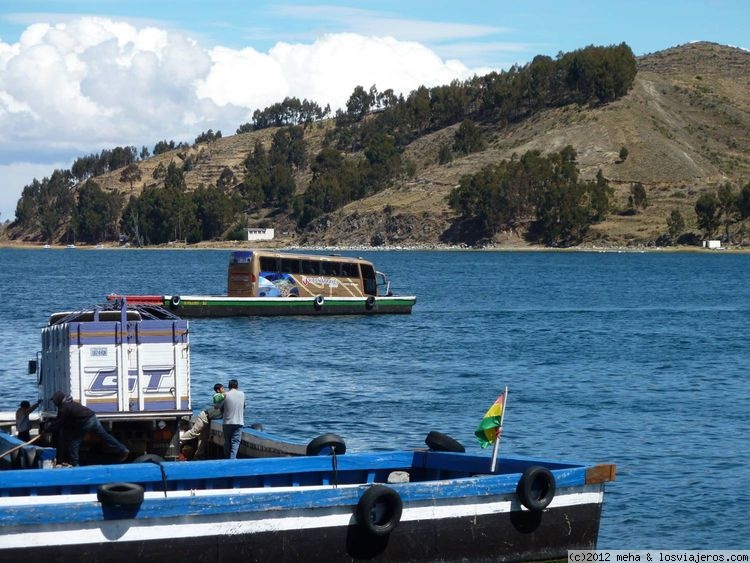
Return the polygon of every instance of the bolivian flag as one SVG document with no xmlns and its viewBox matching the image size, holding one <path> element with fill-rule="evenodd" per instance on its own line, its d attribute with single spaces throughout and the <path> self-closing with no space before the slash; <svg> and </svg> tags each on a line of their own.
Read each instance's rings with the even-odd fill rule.
<svg viewBox="0 0 750 563">
<path fill-rule="evenodd" d="M 496 441 L 502 431 L 503 418 L 503 414 L 507 393 L 507 386 L 504 393 L 500 395 L 484 416 L 476 430 L 475 434 L 482 448 L 485 448 Z"/>
</svg>

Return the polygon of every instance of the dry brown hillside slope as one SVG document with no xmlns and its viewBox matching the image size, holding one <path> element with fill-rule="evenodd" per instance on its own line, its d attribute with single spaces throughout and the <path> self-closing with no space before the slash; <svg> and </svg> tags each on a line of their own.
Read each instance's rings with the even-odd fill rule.
<svg viewBox="0 0 750 563">
<path fill-rule="evenodd" d="M 588 242 L 614 245 L 650 243 L 666 231 L 666 218 L 674 208 L 680 209 L 690 229 L 695 229 L 694 203 L 699 194 L 729 180 L 737 187 L 750 180 L 750 52 L 710 43 L 691 43 L 640 57 L 634 87 L 628 95 L 604 107 L 568 107 L 544 112 L 529 120 L 504 128 L 484 124 L 488 149 L 438 166 L 438 147 L 453 136 L 455 127 L 437 131 L 416 140 L 406 149 L 406 157 L 414 164 L 415 176 L 394 181 L 387 190 L 352 204 L 317 222 L 314 231 L 294 235 L 292 219 L 258 213 L 248 218 L 249 227 L 263 222 L 277 227 L 277 232 L 289 234 L 280 242 L 290 244 L 353 245 L 384 244 L 405 245 L 441 243 L 456 218 L 445 199 L 463 175 L 473 173 L 490 164 L 530 150 L 556 151 L 569 144 L 575 148 L 583 176 L 592 179 L 600 168 L 616 191 L 616 210 L 606 221 L 591 228 Z M 243 179 L 243 161 L 258 138 L 269 148 L 274 129 L 224 137 L 216 141 L 166 153 L 139 163 L 143 179 L 132 186 L 135 195 L 148 185 L 158 185 L 152 174 L 158 166 L 191 159 L 191 168 L 185 175 L 189 189 L 215 183 L 224 169 L 229 167 L 238 183 Z M 631 184 L 640 181 L 647 190 L 650 206 L 636 215 L 619 214 L 626 206 Z M 313 125 L 306 134 L 311 157 L 321 149 L 325 130 L 333 124 L 329 122 Z M 119 180 L 120 170 L 96 179 L 106 188 L 130 194 L 131 186 Z M 497 244 L 523 244 L 522 233 L 503 233 L 494 238 Z M 298 177 L 298 189 L 303 192 L 310 178 L 309 169 Z M 619 160 L 620 147 L 626 147 L 629 153 L 624 162 Z"/>
<path fill-rule="evenodd" d="M 488 149 L 442 166 L 437 164 L 438 146 L 454 133 L 447 129 L 419 139 L 406 152 L 418 164 L 416 178 L 396 183 L 392 188 L 369 199 L 349 204 L 326 231 L 307 240 L 332 244 L 344 240 L 367 244 L 370 232 L 390 243 L 429 243 L 448 228 L 453 216 L 444 199 L 464 174 L 472 173 L 488 164 L 534 149 L 549 153 L 570 144 L 575 148 L 583 176 L 593 178 L 600 168 L 616 191 L 616 209 L 625 209 L 632 182 L 644 183 L 650 205 L 636 216 L 613 213 L 607 221 L 593 227 L 589 239 L 610 245 L 649 244 L 666 231 L 666 218 L 674 207 L 680 210 L 690 228 L 695 228 L 694 203 L 699 194 L 729 180 L 737 187 L 750 179 L 750 52 L 710 43 L 693 43 L 639 58 L 639 70 L 632 92 L 616 102 L 600 108 L 572 107 L 548 111 L 530 120 L 505 129 L 486 127 L 485 132 L 490 141 Z M 523 244 L 516 233 L 498 234 L 496 243 Z M 618 156 L 622 146 L 630 152 L 623 163 Z"/>
</svg>

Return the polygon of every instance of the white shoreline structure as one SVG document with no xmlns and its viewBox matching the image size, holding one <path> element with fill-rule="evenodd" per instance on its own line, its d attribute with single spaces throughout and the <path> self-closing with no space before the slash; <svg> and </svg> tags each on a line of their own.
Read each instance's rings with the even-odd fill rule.
<svg viewBox="0 0 750 563">
<path fill-rule="evenodd" d="M 275 235 L 275 230 L 272 228 L 245 228 L 247 238 L 246 241 L 269 241 L 274 239 Z"/>
</svg>

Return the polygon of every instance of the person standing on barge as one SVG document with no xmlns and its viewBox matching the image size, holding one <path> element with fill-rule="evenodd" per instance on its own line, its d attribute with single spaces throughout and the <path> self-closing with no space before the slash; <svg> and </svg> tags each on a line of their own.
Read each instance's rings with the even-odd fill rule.
<svg viewBox="0 0 750 563">
<path fill-rule="evenodd" d="M 228 383 L 229 390 L 226 394 L 223 404 L 223 419 L 224 451 L 225 457 L 229 459 L 235 459 L 238 453 L 244 421 L 244 414 L 245 400 L 244 393 L 238 389 L 238 381 L 232 378 Z"/>
<path fill-rule="evenodd" d="M 26 400 L 22 400 L 15 414 L 16 423 L 17 437 L 24 442 L 28 442 L 30 439 L 30 432 L 32 425 L 29 416 L 39 405 L 41 401 L 38 401 L 32 405 Z"/>
</svg>

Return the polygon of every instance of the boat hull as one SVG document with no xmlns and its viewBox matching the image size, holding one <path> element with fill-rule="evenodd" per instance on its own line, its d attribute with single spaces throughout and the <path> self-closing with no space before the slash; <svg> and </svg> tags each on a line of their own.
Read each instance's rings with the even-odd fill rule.
<svg viewBox="0 0 750 563">
<path fill-rule="evenodd" d="M 485 513 L 486 499 L 481 502 L 443 506 L 438 503 L 405 503 L 401 521 L 389 536 L 374 536 L 364 531 L 353 521 L 351 509 L 278 510 L 275 514 L 235 514 L 228 518 L 219 516 L 163 518 L 156 526 L 135 520 L 110 520 L 82 529 L 76 526 L 64 527 L 55 532 L 30 532 L 22 535 L 23 540 L 35 548 L 18 548 L 0 551 L 4 558 L 22 560 L 26 563 L 72 560 L 119 562 L 179 560 L 202 561 L 319 561 L 323 562 L 364 560 L 379 561 L 522 561 L 564 559 L 568 549 L 596 549 L 602 494 L 577 492 L 573 495 L 589 499 L 567 504 L 566 495 L 557 495 L 558 503 L 540 512 L 523 511 L 511 498 L 495 499 L 498 505 L 507 505 L 507 509 Z M 51 541 L 58 545 L 44 545 Z"/>
<path fill-rule="evenodd" d="M 48 470 L 6 471 L 0 484 L 0 560 L 20 559 L 25 563 L 80 559 L 88 561 L 163 561 L 166 557 L 195 561 L 453 561 L 521 561 L 563 559 L 569 549 L 595 549 L 606 481 L 614 479 L 614 466 L 547 461 L 524 458 L 500 458 L 496 473 L 488 473 L 490 459 L 467 454 L 421 450 L 353 454 L 184 462 L 147 463 Z M 546 476 L 553 485 L 544 504 L 530 509 L 525 485 L 538 482 L 534 476 Z"/>
<path fill-rule="evenodd" d="M 157 305 L 168 309 L 175 314 L 184 318 L 202 318 L 248 316 L 293 316 L 297 315 L 314 316 L 341 315 L 410 314 L 416 301 L 415 296 L 379 296 L 370 301 L 362 297 L 324 297 L 322 302 L 312 297 L 238 297 L 203 295 L 165 296 L 109 295 L 110 300 L 125 297 L 130 305 Z"/>
</svg>

